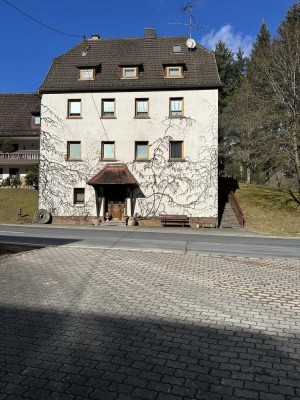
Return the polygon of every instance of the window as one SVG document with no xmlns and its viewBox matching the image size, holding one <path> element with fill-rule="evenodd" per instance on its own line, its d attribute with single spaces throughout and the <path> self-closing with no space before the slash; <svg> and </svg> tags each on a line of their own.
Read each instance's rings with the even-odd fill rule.
<svg viewBox="0 0 300 400">
<path fill-rule="evenodd" d="M 80 160 L 81 158 L 81 142 L 67 142 L 67 160 Z"/>
<path fill-rule="evenodd" d="M 149 100 L 147 99 L 136 99 L 135 108 L 135 117 L 148 117 L 149 115 Z"/>
<path fill-rule="evenodd" d="M 80 78 L 78 79 L 83 80 L 94 80 L 95 76 L 95 69 L 80 69 Z"/>
<path fill-rule="evenodd" d="M 165 71 L 166 73 L 165 77 L 166 76 L 168 78 L 182 78 L 183 76 L 183 70 L 182 66 L 168 66 Z"/>
<path fill-rule="evenodd" d="M 37 126 L 41 124 L 41 119 L 40 114 L 32 114 L 32 124 L 33 126 Z"/>
<path fill-rule="evenodd" d="M 115 142 L 102 142 L 102 160 L 114 160 L 115 158 Z"/>
<path fill-rule="evenodd" d="M 85 200 L 85 189 L 83 188 L 74 188 L 74 201 L 73 199 L 74 204 L 84 204 Z"/>
<path fill-rule="evenodd" d="M 122 70 L 122 78 L 128 79 L 137 78 L 138 76 L 138 67 L 123 67 Z"/>
<path fill-rule="evenodd" d="M 135 160 L 148 160 L 149 158 L 149 147 L 148 142 L 135 142 Z"/>
<path fill-rule="evenodd" d="M 170 117 L 182 117 L 183 115 L 183 98 L 170 98 Z"/>
<path fill-rule="evenodd" d="M 115 99 L 103 99 L 102 102 L 102 117 L 115 117 Z"/>
<path fill-rule="evenodd" d="M 19 168 L 9 168 L 9 177 L 12 178 L 17 177 L 15 176 L 19 175 Z"/>
<path fill-rule="evenodd" d="M 170 144 L 170 160 L 182 160 L 183 158 L 183 141 L 171 141 Z"/>
<path fill-rule="evenodd" d="M 77 99 L 75 100 L 68 100 L 68 117 L 80 117 L 81 115 L 81 100 Z"/>
</svg>

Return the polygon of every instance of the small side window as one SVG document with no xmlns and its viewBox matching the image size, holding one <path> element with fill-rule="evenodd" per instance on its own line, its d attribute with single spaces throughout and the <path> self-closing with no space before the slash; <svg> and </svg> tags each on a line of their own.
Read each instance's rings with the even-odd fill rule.
<svg viewBox="0 0 300 400">
<path fill-rule="evenodd" d="M 74 188 L 74 195 L 73 199 L 74 204 L 84 204 L 85 202 L 85 189 L 83 188 Z"/>
</svg>

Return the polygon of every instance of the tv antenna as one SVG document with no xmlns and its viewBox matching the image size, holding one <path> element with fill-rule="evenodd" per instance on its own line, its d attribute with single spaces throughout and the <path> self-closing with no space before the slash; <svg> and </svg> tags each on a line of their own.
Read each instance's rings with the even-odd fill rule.
<svg viewBox="0 0 300 400">
<path fill-rule="evenodd" d="M 187 5 L 183 7 L 182 12 L 184 13 L 188 11 L 189 17 L 189 23 L 182 23 L 178 22 L 170 23 L 167 24 L 181 25 L 185 26 L 189 26 L 189 37 L 192 41 L 192 27 L 196 27 L 198 29 L 206 27 L 209 27 L 206 25 L 198 24 L 195 19 L 192 12 L 192 8 L 196 0 L 191 0 Z"/>
</svg>

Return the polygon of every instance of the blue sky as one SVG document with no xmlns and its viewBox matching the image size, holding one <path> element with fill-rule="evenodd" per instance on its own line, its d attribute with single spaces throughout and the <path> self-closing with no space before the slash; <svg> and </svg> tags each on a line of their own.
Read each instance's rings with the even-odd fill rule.
<svg viewBox="0 0 300 400">
<path fill-rule="evenodd" d="M 169 24 L 175 22 L 188 23 L 188 13 L 182 13 L 182 9 L 190 0 L 64 0 L 8 0 L 14 5 L 33 17 L 54 28 L 75 35 L 90 35 L 97 32 L 102 38 L 125 37 L 143 37 L 144 27 L 156 27 L 158 36 L 190 35 L 188 26 Z M 7 4 L 4 0 L 0 0 L 0 36 L 1 40 L 0 85 L 0 92 L 29 92 L 36 91 L 43 80 L 51 64 L 52 59 L 58 56 L 78 43 L 82 38 L 59 34 L 47 29 L 24 16 Z M 245 54 L 249 52 L 263 18 L 274 35 L 279 23 L 296 0 L 195 0 L 193 8 L 193 14 L 198 24 L 209 26 L 198 30 L 194 28 L 192 32 L 193 38 L 208 48 L 212 48 L 217 40 L 224 40 L 231 49 L 236 51 L 238 47 L 244 48 Z"/>
</svg>

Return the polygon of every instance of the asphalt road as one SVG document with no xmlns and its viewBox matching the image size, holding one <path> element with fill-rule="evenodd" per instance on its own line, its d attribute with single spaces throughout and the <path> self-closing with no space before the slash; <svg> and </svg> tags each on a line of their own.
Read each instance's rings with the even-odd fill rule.
<svg viewBox="0 0 300 400">
<path fill-rule="evenodd" d="M 45 225 L 41 226 L 33 225 L 0 225 L 0 243 L 27 244 L 43 246 L 64 245 L 70 247 L 77 247 L 111 249 L 125 249 L 149 251 L 154 250 L 184 254 L 189 253 L 259 257 L 279 257 L 293 259 L 300 259 L 300 240 L 296 238 L 279 238 L 251 235 L 243 231 L 209 229 L 199 230 L 193 230 L 186 228 L 159 228 L 125 227 L 83 226 L 79 227 L 73 226 L 61 226 Z"/>
</svg>

